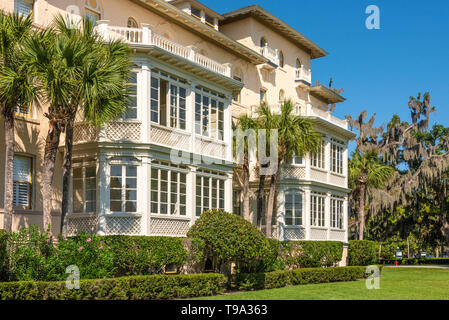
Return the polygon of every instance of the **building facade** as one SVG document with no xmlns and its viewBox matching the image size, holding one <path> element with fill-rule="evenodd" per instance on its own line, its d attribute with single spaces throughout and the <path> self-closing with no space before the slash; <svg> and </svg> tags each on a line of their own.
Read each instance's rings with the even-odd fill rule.
<svg viewBox="0 0 449 320">
<path fill-rule="evenodd" d="M 275 111 L 286 98 L 296 103 L 296 114 L 313 119 L 317 129 L 326 136 L 320 153 L 297 159 L 282 168 L 273 236 L 283 240 L 328 240 L 347 241 L 347 145 L 354 135 L 349 131 L 346 121 L 335 118 L 329 111 L 329 105 L 345 101 L 336 91 L 318 84 L 312 85 L 311 60 L 325 56 L 326 52 L 304 36 L 257 5 L 220 15 L 197 0 L 107 0 L 0 0 L 1 9 L 26 14 L 32 12 L 35 26 L 46 27 L 56 13 L 69 14 L 74 19 L 84 17 L 95 22 L 97 30 L 105 39 L 121 39 L 129 43 L 133 51 L 133 72 L 130 83 L 135 89 L 127 115 L 101 128 L 93 128 L 79 118 L 75 126 L 71 211 L 66 222 L 66 232 L 70 235 L 81 233 L 183 236 L 203 211 L 212 208 L 221 208 L 229 212 L 239 213 L 242 199 L 240 174 L 233 159 L 232 122 L 241 114 L 255 115 L 255 107 L 265 100 Z M 42 204 L 40 187 L 43 147 L 47 126 L 42 110 L 33 106 L 26 111 L 17 110 L 17 140 L 15 164 L 15 212 L 13 224 L 15 229 L 30 224 L 42 224 Z M 62 182 L 61 173 L 56 172 L 54 184 L 54 231 L 58 230 Z M 258 180 L 256 166 L 252 166 L 251 189 L 257 188 Z M 56 167 L 61 166 L 64 141 L 62 141 Z M 252 196 L 252 218 L 255 219 L 256 201 Z M 0 189 L 0 209 L 3 205 L 3 190 Z"/>
</svg>

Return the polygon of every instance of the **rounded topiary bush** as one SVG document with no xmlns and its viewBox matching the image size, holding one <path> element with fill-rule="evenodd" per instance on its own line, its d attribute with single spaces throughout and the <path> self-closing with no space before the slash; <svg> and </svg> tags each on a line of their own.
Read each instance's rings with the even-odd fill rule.
<svg viewBox="0 0 449 320">
<path fill-rule="evenodd" d="M 278 240 L 267 239 L 264 234 L 249 222 L 237 215 L 228 213 L 219 209 L 212 209 L 214 210 L 205 211 L 191 228 L 187 235 L 195 246 L 197 253 L 197 258 L 204 261 L 210 259 L 215 262 L 215 269 L 218 271 L 220 267 L 227 263 L 235 262 L 240 272 L 259 272 L 270 268 L 275 262 L 278 256 L 279 248 L 279 244 L 275 243 Z"/>
</svg>

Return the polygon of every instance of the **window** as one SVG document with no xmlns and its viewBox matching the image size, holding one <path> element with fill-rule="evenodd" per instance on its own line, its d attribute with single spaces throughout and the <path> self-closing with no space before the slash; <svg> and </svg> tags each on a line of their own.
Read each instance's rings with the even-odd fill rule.
<svg viewBox="0 0 449 320">
<path fill-rule="evenodd" d="M 294 155 L 292 160 L 292 164 L 295 165 L 301 165 L 303 164 L 302 159 L 302 157 L 298 157 Z"/>
<path fill-rule="evenodd" d="M 325 150 L 324 145 L 322 142 L 317 153 L 312 154 L 311 159 L 311 166 L 316 168 L 323 169 L 325 168 L 325 160 L 324 162 L 325 156 Z"/>
<path fill-rule="evenodd" d="M 31 209 L 31 203 L 32 181 L 32 158 L 24 156 L 14 156 L 13 189 L 13 206 L 24 209 Z"/>
<path fill-rule="evenodd" d="M 195 95 L 195 132 L 198 134 L 215 139 L 222 140 L 224 139 L 224 104 L 223 97 L 206 89 L 197 88 Z"/>
<path fill-rule="evenodd" d="M 19 116 L 24 117 L 31 117 L 31 113 L 32 103 L 30 103 L 28 107 L 26 106 L 15 106 L 14 109 L 14 113 Z"/>
<path fill-rule="evenodd" d="M 134 18 L 130 17 L 129 19 L 128 17 L 127 27 L 130 28 L 138 28 L 138 24 Z"/>
<path fill-rule="evenodd" d="M 285 63 L 284 60 L 284 55 L 282 51 L 280 51 L 279 54 L 279 65 L 282 69 L 283 68 Z"/>
<path fill-rule="evenodd" d="M 115 165 L 110 165 L 110 210 L 113 212 L 120 212 L 133 213 L 137 212 L 137 166 Z"/>
<path fill-rule="evenodd" d="M 322 194 L 317 193 L 313 193 L 311 196 L 311 225 L 317 227 L 324 227 L 325 225 L 325 196 Z"/>
<path fill-rule="evenodd" d="M 266 99 L 266 91 L 265 89 L 261 89 L 260 92 L 260 101 L 261 103 L 264 102 L 266 103 L 267 102 Z"/>
<path fill-rule="evenodd" d="M 201 20 L 201 10 L 198 9 L 193 7 L 191 9 L 191 15 L 196 18 L 200 20 Z"/>
<path fill-rule="evenodd" d="M 95 12 L 88 9 L 86 9 L 85 18 L 87 20 L 91 21 L 91 22 L 95 27 L 97 23 L 97 21 L 101 20 L 101 16 L 100 13 Z"/>
<path fill-rule="evenodd" d="M 187 91 L 182 80 L 160 73 L 158 77 L 158 72 L 152 72 L 156 74 L 151 77 L 151 108 L 150 112 L 151 121 L 161 125 L 184 130 L 186 129 L 186 101 Z"/>
<path fill-rule="evenodd" d="M 288 226 L 299 226 L 303 225 L 302 208 L 302 194 L 298 191 L 288 191 L 285 195 L 285 224 Z"/>
<path fill-rule="evenodd" d="M 168 214 L 186 216 L 186 198 L 187 194 L 186 187 L 186 172 L 178 172 L 166 167 L 152 167 L 151 172 L 151 214 Z M 167 164 L 165 165 L 169 166 L 171 165 Z"/>
<path fill-rule="evenodd" d="M 279 93 L 279 102 L 281 103 L 285 101 L 285 93 L 283 89 L 281 89 Z"/>
<path fill-rule="evenodd" d="M 260 41 L 260 47 L 262 48 L 268 45 L 268 44 L 265 38 L 263 36 Z"/>
<path fill-rule="evenodd" d="M 91 213 L 96 212 L 96 189 L 97 185 L 96 172 L 96 167 L 95 163 L 85 167 L 73 167 L 73 189 L 72 193 L 73 197 L 73 213 Z"/>
<path fill-rule="evenodd" d="M 126 117 L 126 119 L 137 119 L 137 73 L 133 72 L 132 71 L 128 84 L 130 88 L 129 101 Z"/>
<path fill-rule="evenodd" d="M 209 174 L 201 174 L 204 173 L 208 173 L 207 171 L 201 171 L 201 170 L 197 173 L 196 182 L 196 216 L 200 216 L 202 212 L 215 208 L 224 209 L 224 180 L 214 176 L 209 172 Z"/>
<path fill-rule="evenodd" d="M 234 74 L 233 79 L 239 81 L 239 82 L 243 82 L 242 79 L 243 79 L 241 69 L 237 67 L 236 67 L 234 71 Z M 241 103 L 241 92 L 239 91 L 234 97 L 233 95 L 233 100 L 236 102 Z"/>
<path fill-rule="evenodd" d="M 214 28 L 215 26 L 215 22 L 214 18 L 208 15 L 205 15 L 205 21 L 208 26 L 209 24 L 209 26 Z"/>
<path fill-rule="evenodd" d="M 19 15 L 22 16 L 26 17 L 30 15 L 33 9 L 33 6 L 34 0 L 14 0 L 14 12 Z"/>
<path fill-rule="evenodd" d="M 330 167 L 331 171 L 338 174 L 343 174 L 343 158 L 344 146 L 344 142 L 335 139 L 331 139 L 331 148 Z"/>
<path fill-rule="evenodd" d="M 296 61 L 296 69 L 298 70 L 302 68 L 302 64 L 300 60 L 298 58 Z"/>
<path fill-rule="evenodd" d="M 86 7 L 85 8 L 85 18 L 86 20 L 90 20 L 94 26 L 97 24 L 97 21 L 101 20 L 101 13 L 102 11 L 101 6 L 101 2 L 97 0 L 86 0 L 85 3 Z"/>
<path fill-rule="evenodd" d="M 331 199 L 331 226 L 332 228 L 343 229 L 343 210 L 344 198 L 334 197 L 332 198 Z"/>
</svg>

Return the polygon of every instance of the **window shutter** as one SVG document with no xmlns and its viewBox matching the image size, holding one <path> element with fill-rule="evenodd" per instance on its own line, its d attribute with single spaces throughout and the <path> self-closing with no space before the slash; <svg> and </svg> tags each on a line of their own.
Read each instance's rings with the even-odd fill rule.
<svg viewBox="0 0 449 320">
<path fill-rule="evenodd" d="M 14 157 L 14 169 L 13 178 L 14 182 L 13 189 L 14 194 L 13 203 L 14 206 L 23 207 L 30 207 L 30 194 L 31 170 L 31 159 L 24 157 Z"/>
<path fill-rule="evenodd" d="M 32 5 L 32 0 L 14 0 L 14 11 L 18 14 L 22 16 L 27 16 L 31 13 Z"/>
</svg>

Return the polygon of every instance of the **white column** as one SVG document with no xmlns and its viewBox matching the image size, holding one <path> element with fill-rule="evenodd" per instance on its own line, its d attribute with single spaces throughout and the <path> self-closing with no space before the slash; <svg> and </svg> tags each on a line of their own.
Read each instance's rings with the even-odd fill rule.
<svg viewBox="0 0 449 320">
<path fill-rule="evenodd" d="M 188 104 L 186 105 L 187 111 L 187 117 L 186 115 L 187 121 L 187 128 L 186 126 L 187 131 L 191 133 L 190 143 L 189 150 L 192 154 L 195 153 L 195 89 L 197 84 L 195 82 L 191 82 L 186 103 Z"/>
<path fill-rule="evenodd" d="M 142 43 L 145 44 L 152 44 L 152 32 L 151 25 L 146 23 L 141 23 L 142 29 Z"/>
<path fill-rule="evenodd" d="M 310 240 L 310 233 L 311 221 L 310 217 L 311 207 L 311 190 L 307 188 L 306 187 L 304 194 L 305 199 L 304 200 L 304 215 L 305 235 L 305 240 Z"/>
<path fill-rule="evenodd" d="M 324 159 L 326 174 L 327 177 L 326 178 L 327 183 L 329 184 L 331 179 L 330 170 L 330 158 L 331 148 L 330 139 L 327 137 L 326 136 L 323 140 L 324 146 L 324 151 L 325 149 L 324 156 L 325 157 Z"/>
<path fill-rule="evenodd" d="M 349 212 L 348 201 L 348 196 L 346 196 L 344 201 L 343 204 L 343 225 L 345 232 L 345 243 L 348 243 L 348 216 Z"/>
<path fill-rule="evenodd" d="M 225 159 L 230 162 L 232 161 L 232 140 L 233 136 L 232 127 L 232 97 L 227 97 L 226 103 L 227 103 L 224 110 L 224 140 L 226 144 L 226 150 Z"/>
<path fill-rule="evenodd" d="M 105 154 L 101 153 L 99 161 L 99 180 L 97 197 L 98 211 L 98 235 L 106 235 L 106 218 L 105 216 L 109 209 L 110 197 L 108 186 L 109 168 Z"/>
<path fill-rule="evenodd" d="M 150 106 L 150 91 L 151 71 L 148 66 L 144 65 L 141 70 L 138 74 L 137 79 L 137 112 L 138 118 L 141 123 L 141 129 L 142 127 L 141 136 L 141 141 L 145 143 L 149 143 L 149 133 L 151 125 L 149 120 Z"/>
<path fill-rule="evenodd" d="M 327 229 L 327 240 L 330 240 L 330 236 L 331 218 L 331 211 L 330 207 L 331 201 L 330 202 L 331 194 L 329 193 L 327 193 L 325 200 L 325 225 Z"/>
<path fill-rule="evenodd" d="M 137 198 L 138 212 L 142 212 L 141 221 L 141 235 L 149 235 L 150 225 L 151 201 L 150 195 L 151 175 L 151 158 L 147 157 L 142 157 L 142 165 L 138 169 L 139 173 L 137 179 L 138 186 L 142 186 L 142 188 L 139 187 L 137 190 Z"/>
<path fill-rule="evenodd" d="M 227 179 L 225 182 L 224 189 L 225 187 L 225 202 L 225 211 L 228 212 L 232 213 L 232 200 L 233 194 L 232 184 L 233 174 L 232 172 L 227 174 Z"/>
<path fill-rule="evenodd" d="M 187 217 L 190 218 L 190 227 L 194 224 L 197 217 L 196 216 L 196 167 L 192 166 L 189 166 L 190 171 L 187 175 L 186 179 L 187 187 L 186 204 L 187 212 Z"/>
</svg>

